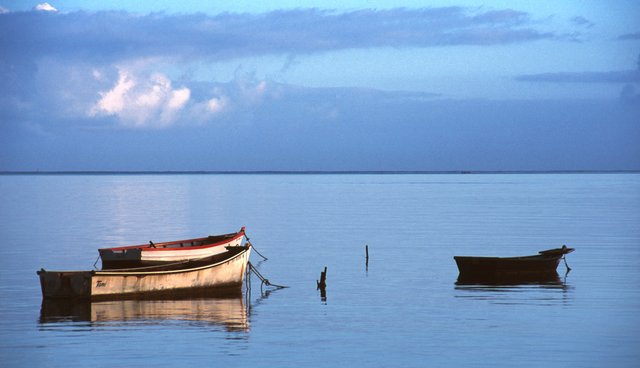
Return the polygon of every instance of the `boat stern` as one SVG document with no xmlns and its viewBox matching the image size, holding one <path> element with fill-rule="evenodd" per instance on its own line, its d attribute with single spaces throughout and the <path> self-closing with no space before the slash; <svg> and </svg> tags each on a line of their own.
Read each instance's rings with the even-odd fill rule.
<svg viewBox="0 0 640 368">
<path fill-rule="evenodd" d="M 91 279 L 94 271 L 47 271 L 43 269 L 36 272 L 39 276 L 43 298 L 69 298 L 74 299 L 79 298 L 81 299 L 90 297 L 91 289 Z"/>
</svg>

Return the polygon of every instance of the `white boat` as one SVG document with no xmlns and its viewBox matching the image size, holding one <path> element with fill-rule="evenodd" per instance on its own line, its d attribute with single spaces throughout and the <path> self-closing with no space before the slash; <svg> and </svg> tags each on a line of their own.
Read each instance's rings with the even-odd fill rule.
<svg viewBox="0 0 640 368">
<path fill-rule="evenodd" d="M 251 250 L 251 244 L 247 242 L 244 246 L 228 247 L 224 253 L 200 259 L 147 267 L 93 271 L 49 271 L 42 269 L 36 273 L 40 276 L 41 287 L 43 298 L 81 299 L 98 300 L 131 299 L 138 299 L 197 294 L 204 292 L 216 292 L 220 294 L 240 291 L 244 279 Z"/>
<path fill-rule="evenodd" d="M 224 253 L 227 247 L 234 247 L 242 245 L 244 240 L 246 240 L 245 227 L 243 227 L 237 232 L 228 234 L 216 235 L 211 235 L 207 237 L 172 241 L 167 242 L 155 243 L 151 241 L 147 244 L 98 249 L 102 263 L 102 270 L 125 268 L 140 267 L 202 258 Z"/>
</svg>

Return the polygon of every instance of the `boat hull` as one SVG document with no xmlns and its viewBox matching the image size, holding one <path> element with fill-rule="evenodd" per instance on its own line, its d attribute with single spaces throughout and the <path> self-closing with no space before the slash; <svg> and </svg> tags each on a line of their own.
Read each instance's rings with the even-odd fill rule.
<svg viewBox="0 0 640 368">
<path fill-rule="evenodd" d="M 454 258 L 461 276 L 484 277 L 501 277 L 555 274 L 559 263 L 565 254 L 570 253 L 575 249 L 564 247 L 544 251 L 540 251 L 538 255 L 518 257 L 485 257 L 463 256 L 455 256 Z"/>
<path fill-rule="evenodd" d="M 138 299 L 164 297 L 173 297 L 193 294 L 214 290 L 222 294 L 226 292 L 236 292 L 242 288 L 251 249 L 248 245 L 230 250 L 225 254 L 219 255 L 203 260 L 181 262 L 162 266 L 129 269 L 98 271 L 37 271 L 40 279 L 43 298 L 89 299 L 94 301 L 124 299 Z"/>
<path fill-rule="evenodd" d="M 555 273 L 561 257 L 560 256 L 548 257 L 537 256 L 527 257 L 500 258 L 498 257 L 464 257 L 456 256 L 454 258 L 458 267 L 460 274 L 469 275 L 494 275 L 499 276 L 536 274 Z"/>
</svg>

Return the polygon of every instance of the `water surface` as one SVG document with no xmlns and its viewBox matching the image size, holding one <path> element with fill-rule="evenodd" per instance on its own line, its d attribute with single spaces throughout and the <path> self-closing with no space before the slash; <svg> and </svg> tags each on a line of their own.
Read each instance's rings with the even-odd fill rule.
<svg viewBox="0 0 640 368">
<path fill-rule="evenodd" d="M 366 175 L 157 175 L 0 175 L 0 231 L 3 241 L 0 250 L 0 355 L 4 366 L 126 366 L 130 367 L 203 365 L 260 366 L 463 366 L 633 367 L 640 357 L 640 174 L 499 174 L 447 175 L 428 174 Z M 85 305 L 42 305 L 36 269 L 91 269 L 97 257 L 96 248 L 195 237 L 238 230 L 245 225 L 253 243 L 270 260 L 262 261 L 254 254 L 251 261 L 272 281 L 291 288 L 261 294 L 259 280 L 253 278 L 251 292 L 233 298 L 135 302 L 108 302 Z M 514 285 L 456 285 L 457 273 L 453 255 L 517 256 L 564 245 L 577 248 L 567 259 L 573 270 L 567 275 L 561 262 L 558 279 Z M 315 288 L 323 267 L 328 267 L 326 300 Z M 369 245 L 370 263 L 365 268 L 364 245 Z"/>
</svg>

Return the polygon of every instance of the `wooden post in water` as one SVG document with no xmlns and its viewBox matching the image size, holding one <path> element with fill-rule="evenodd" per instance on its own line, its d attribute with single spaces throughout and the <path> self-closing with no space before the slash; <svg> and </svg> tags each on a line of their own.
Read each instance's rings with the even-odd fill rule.
<svg viewBox="0 0 640 368">
<path fill-rule="evenodd" d="M 325 265 L 323 273 L 322 271 L 320 277 L 320 281 L 317 281 L 317 289 L 319 289 L 322 291 L 324 291 L 326 287 L 326 280 L 327 268 Z"/>
<path fill-rule="evenodd" d="M 368 270 L 369 255 L 368 246 L 369 245 L 365 245 L 366 264 L 366 269 Z"/>
</svg>

